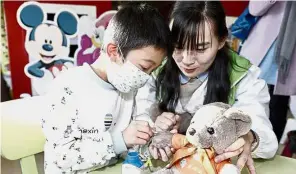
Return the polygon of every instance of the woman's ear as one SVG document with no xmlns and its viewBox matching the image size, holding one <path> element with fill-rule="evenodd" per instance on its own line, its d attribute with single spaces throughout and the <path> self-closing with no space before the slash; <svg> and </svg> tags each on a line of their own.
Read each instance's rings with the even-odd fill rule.
<svg viewBox="0 0 296 174">
<path fill-rule="evenodd" d="M 117 45 L 112 43 L 109 43 L 107 46 L 106 52 L 108 56 L 109 58 L 110 56 L 111 61 L 115 62 L 120 58 L 120 54 L 119 56 Z"/>
<path fill-rule="evenodd" d="M 219 47 L 218 48 L 219 50 L 223 48 L 226 42 L 227 38 L 228 37 L 226 37 L 222 38 L 219 42 Z"/>
</svg>

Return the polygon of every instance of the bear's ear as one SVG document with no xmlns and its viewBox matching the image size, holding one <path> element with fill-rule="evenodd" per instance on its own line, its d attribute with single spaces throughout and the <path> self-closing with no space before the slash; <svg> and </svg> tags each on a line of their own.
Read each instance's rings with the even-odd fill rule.
<svg viewBox="0 0 296 174">
<path fill-rule="evenodd" d="M 74 13 L 67 11 L 61 11 L 57 16 L 56 20 L 55 20 L 58 26 L 65 34 L 70 36 L 76 34 L 78 29 L 78 17 Z"/>
<path fill-rule="evenodd" d="M 223 115 L 227 118 L 230 119 L 234 120 L 236 125 L 236 133 L 237 137 L 239 137 L 246 134 L 250 131 L 251 124 L 252 122 L 250 116 L 242 111 L 238 109 L 232 107 L 225 111 Z"/>
<path fill-rule="evenodd" d="M 20 6 L 17 12 L 17 18 L 19 23 L 23 28 L 25 27 L 34 28 L 43 23 L 44 19 L 44 13 L 42 9 L 37 2 L 26 2 Z"/>
</svg>

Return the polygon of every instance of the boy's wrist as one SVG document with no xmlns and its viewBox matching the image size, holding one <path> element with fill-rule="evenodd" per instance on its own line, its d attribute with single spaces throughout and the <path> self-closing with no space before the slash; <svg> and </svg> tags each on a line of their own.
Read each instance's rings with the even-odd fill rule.
<svg viewBox="0 0 296 174">
<path fill-rule="evenodd" d="M 127 146 L 124 140 L 122 132 L 118 131 L 114 132 L 112 132 L 111 135 L 113 143 L 115 153 L 118 154 L 120 154 L 126 151 L 127 151 Z"/>
</svg>

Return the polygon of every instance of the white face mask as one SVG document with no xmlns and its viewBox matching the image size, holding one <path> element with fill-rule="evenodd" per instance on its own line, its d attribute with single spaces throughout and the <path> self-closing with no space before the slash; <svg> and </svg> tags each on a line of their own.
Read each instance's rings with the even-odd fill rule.
<svg viewBox="0 0 296 174">
<path fill-rule="evenodd" d="M 110 62 L 109 66 L 107 66 L 106 70 L 108 81 L 117 89 L 121 92 L 126 93 L 136 90 L 142 87 L 143 87 L 150 77 L 151 76 L 142 71 L 137 67 L 129 61 L 126 61 L 123 65 L 119 65 L 114 62 Z"/>
</svg>

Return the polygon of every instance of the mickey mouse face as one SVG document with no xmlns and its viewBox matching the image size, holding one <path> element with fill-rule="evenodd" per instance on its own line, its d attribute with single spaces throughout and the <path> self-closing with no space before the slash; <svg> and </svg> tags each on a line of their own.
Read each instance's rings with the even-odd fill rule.
<svg viewBox="0 0 296 174">
<path fill-rule="evenodd" d="M 61 11 L 55 14 L 55 18 L 54 21 L 49 21 L 45 19 L 46 14 L 41 7 L 41 5 L 37 2 L 30 1 L 23 4 L 21 6 L 18 10 L 17 15 L 18 22 L 22 28 L 27 29 L 27 35 L 25 45 L 26 51 L 28 52 L 29 56 L 35 59 L 39 59 L 45 63 L 50 63 L 57 59 L 64 58 L 68 57 L 69 51 L 69 38 L 75 37 L 77 32 L 77 25 L 78 19 L 77 15 L 69 11 Z"/>
<path fill-rule="evenodd" d="M 62 45 L 63 41 L 63 34 L 59 28 L 57 26 L 48 24 L 40 24 L 35 30 L 34 34 L 35 40 L 30 40 L 25 43 L 26 49 L 30 56 L 34 57 L 35 59 L 37 58 L 45 63 L 49 63 L 55 60 L 55 59 L 68 56 L 69 49 L 66 47 Z"/>
<path fill-rule="evenodd" d="M 59 53 L 62 46 L 63 38 L 63 36 L 59 28 L 53 25 L 41 24 L 42 25 L 38 26 L 35 32 L 35 42 L 37 47 L 35 48 L 39 53 L 42 59 L 46 60 L 44 61 L 49 61 L 55 57 Z"/>
</svg>

